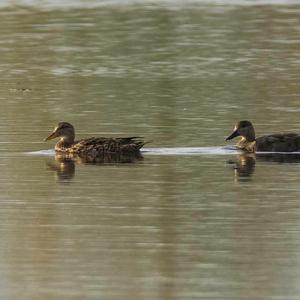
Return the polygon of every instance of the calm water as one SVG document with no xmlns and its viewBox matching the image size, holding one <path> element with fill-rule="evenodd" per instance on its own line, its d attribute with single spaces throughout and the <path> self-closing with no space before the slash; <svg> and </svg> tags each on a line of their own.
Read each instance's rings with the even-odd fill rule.
<svg viewBox="0 0 300 300">
<path fill-rule="evenodd" d="M 32 155 L 27 152 L 51 149 L 54 144 L 42 142 L 59 120 L 65 120 L 74 124 L 80 137 L 98 135 L 141 135 L 151 142 L 148 147 L 221 147 L 238 119 L 251 119 L 255 125 L 258 135 L 287 130 L 300 132 L 300 3 L 289 1 L 239 1 L 188 1 L 138 1 L 134 3 L 127 1 L 74 1 L 63 4 L 59 1 L 1 1 L 0 20 L 0 232 L 0 295 L 0 299 L 154 299 L 186 299 L 239 300 L 300 299 L 300 157 L 255 157 L 215 151 L 197 154 L 186 153 L 165 155 L 146 153 L 143 160 L 134 163 L 94 165 L 56 159 L 50 155 Z"/>
</svg>

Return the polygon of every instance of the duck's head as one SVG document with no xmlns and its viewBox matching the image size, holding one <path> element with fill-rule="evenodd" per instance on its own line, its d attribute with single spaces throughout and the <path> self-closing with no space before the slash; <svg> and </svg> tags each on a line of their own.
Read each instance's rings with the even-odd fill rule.
<svg viewBox="0 0 300 300">
<path fill-rule="evenodd" d="M 60 138 L 60 141 L 62 141 L 66 143 L 71 144 L 74 142 L 75 136 L 75 131 L 73 125 L 69 124 L 71 123 L 64 122 L 60 122 L 54 129 L 52 133 L 44 140 L 46 141 L 51 140 L 55 138 Z"/>
<path fill-rule="evenodd" d="M 226 139 L 226 141 L 230 140 L 238 136 L 240 136 L 245 140 L 249 142 L 251 142 L 255 141 L 255 131 L 253 126 L 251 122 L 249 121 L 243 120 L 245 121 L 239 121 L 235 126 L 233 131 L 231 135 L 229 135 Z"/>
</svg>

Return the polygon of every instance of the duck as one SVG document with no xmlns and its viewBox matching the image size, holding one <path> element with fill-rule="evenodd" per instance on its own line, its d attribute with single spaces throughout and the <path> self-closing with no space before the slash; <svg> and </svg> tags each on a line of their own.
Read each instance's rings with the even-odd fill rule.
<svg viewBox="0 0 300 300">
<path fill-rule="evenodd" d="M 129 155 L 135 155 L 140 154 L 140 150 L 145 144 L 142 137 L 123 137 L 117 138 L 97 137 L 93 137 L 79 140 L 75 141 L 75 129 L 73 125 L 67 122 L 59 122 L 52 132 L 44 141 L 48 141 L 56 138 L 60 138 L 59 139 L 55 146 L 55 150 L 57 153 L 61 153 L 69 155 L 90 156 L 94 157 L 112 154 Z"/>
<path fill-rule="evenodd" d="M 289 133 L 275 134 L 263 136 L 256 138 L 255 133 L 254 127 L 250 121 L 244 120 L 238 122 L 235 126 L 233 132 L 226 138 L 226 142 L 227 141 L 239 136 L 241 137 L 240 141 L 235 145 L 240 149 L 246 152 L 251 152 L 253 153 L 257 151 L 260 152 L 293 152 L 300 151 L 300 135 L 296 133 Z"/>
</svg>

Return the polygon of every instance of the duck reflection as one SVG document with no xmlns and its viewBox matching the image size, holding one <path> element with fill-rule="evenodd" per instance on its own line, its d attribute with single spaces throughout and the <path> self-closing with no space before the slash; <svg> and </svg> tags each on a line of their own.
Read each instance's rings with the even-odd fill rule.
<svg viewBox="0 0 300 300">
<path fill-rule="evenodd" d="M 228 164 L 232 164 L 234 170 L 235 178 L 240 179 L 246 180 L 250 178 L 254 172 L 255 168 L 256 161 L 255 154 L 239 154 L 241 155 L 237 155 L 236 159 L 227 161 Z"/>
<path fill-rule="evenodd" d="M 58 182 L 66 183 L 70 181 L 75 175 L 76 164 L 92 164 L 96 165 L 111 164 L 123 164 L 134 163 L 143 160 L 143 156 L 140 153 L 127 155 L 117 153 L 105 154 L 101 156 L 91 156 L 85 155 L 83 156 L 57 153 L 54 160 L 46 163 L 48 169 L 54 171 Z"/>
<path fill-rule="evenodd" d="M 271 162 L 282 163 L 300 163 L 300 153 L 296 154 L 274 153 L 266 154 L 265 154 L 260 153 L 256 155 L 256 159 L 259 161 Z"/>
<path fill-rule="evenodd" d="M 55 171 L 56 178 L 58 182 L 68 182 L 74 177 L 75 173 L 75 164 L 73 160 L 69 158 L 65 158 L 55 157 L 55 161 L 47 161 L 46 164 L 49 170 Z"/>
<path fill-rule="evenodd" d="M 235 177 L 236 179 L 245 181 L 250 179 L 250 177 L 254 174 L 255 168 L 256 163 L 262 162 L 285 163 L 300 163 L 300 154 L 295 154 L 273 153 L 256 154 L 252 153 L 250 154 L 248 153 L 245 153 L 237 155 L 236 159 L 227 161 L 228 164 L 235 165 L 233 166 Z"/>
</svg>

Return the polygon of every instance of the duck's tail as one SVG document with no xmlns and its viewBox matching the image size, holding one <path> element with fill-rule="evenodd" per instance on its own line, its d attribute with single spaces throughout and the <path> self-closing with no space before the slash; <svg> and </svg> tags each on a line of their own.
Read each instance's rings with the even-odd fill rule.
<svg viewBox="0 0 300 300">
<path fill-rule="evenodd" d="M 134 137 L 129 137 L 125 138 L 129 143 L 132 142 L 134 143 L 137 149 L 138 150 L 139 150 L 145 145 L 152 142 L 153 141 L 144 141 L 144 137 L 138 136 L 132 136 Z"/>
<path fill-rule="evenodd" d="M 152 141 L 145 141 L 141 140 L 143 141 L 136 141 L 136 143 L 135 143 L 137 146 L 138 150 L 139 150 L 144 147 L 144 145 L 154 142 Z"/>
</svg>

